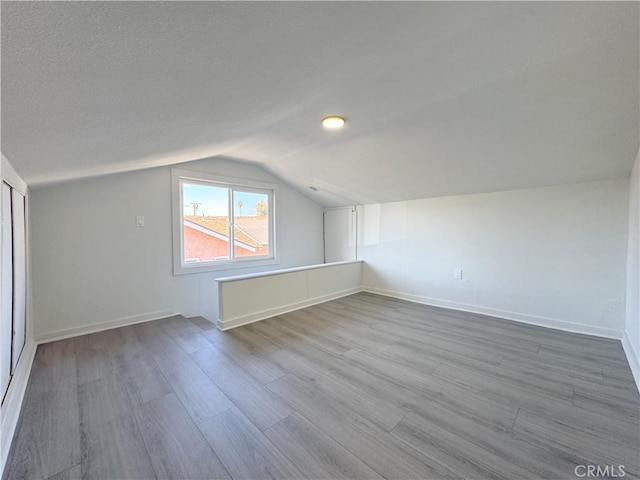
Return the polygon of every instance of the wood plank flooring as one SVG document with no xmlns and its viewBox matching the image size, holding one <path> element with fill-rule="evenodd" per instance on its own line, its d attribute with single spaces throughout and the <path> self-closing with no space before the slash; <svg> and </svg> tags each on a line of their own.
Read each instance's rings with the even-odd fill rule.
<svg viewBox="0 0 640 480">
<path fill-rule="evenodd" d="M 575 466 L 624 467 L 625 478 L 640 478 L 640 399 L 620 342 L 523 325 L 495 318 L 440 309 L 362 293 L 224 332 L 202 318 L 173 317 L 39 346 L 4 479 L 343 479 L 456 479 L 467 478 L 532 479 L 576 479 Z"/>
</svg>

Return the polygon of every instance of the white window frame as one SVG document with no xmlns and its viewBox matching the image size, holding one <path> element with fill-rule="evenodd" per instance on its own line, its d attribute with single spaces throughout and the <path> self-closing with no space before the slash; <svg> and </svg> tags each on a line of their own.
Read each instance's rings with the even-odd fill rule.
<svg viewBox="0 0 640 480">
<path fill-rule="evenodd" d="M 197 273 L 246 268 L 267 265 L 273 265 L 278 263 L 276 240 L 276 216 L 278 196 L 278 185 L 270 183 L 224 176 L 215 175 L 208 173 L 177 169 L 172 169 L 172 207 L 173 253 L 173 269 L 174 275 Z M 246 192 L 267 193 L 269 197 L 269 209 L 268 213 L 269 225 L 269 254 L 264 256 L 237 257 L 226 260 L 220 260 L 205 262 L 185 263 L 183 258 L 184 248 L 184 216 L 182 182 L 203 184 L 229 189 L 230 200 L 229 207 L 230 239 L 233 235 L 233 205 L 232 198 L 234 189 Z M 233 247 L 229 246 L 232 254 Z"/>
</svg>

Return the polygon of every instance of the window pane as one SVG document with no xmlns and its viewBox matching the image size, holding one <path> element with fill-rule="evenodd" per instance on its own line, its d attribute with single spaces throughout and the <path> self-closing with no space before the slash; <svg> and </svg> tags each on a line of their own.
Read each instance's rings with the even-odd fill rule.
<svg viewBox="0 0 640 480">
<path fill-rule="evenodd" d="M 269 255 L 269 206 L 269 195 L 266 193 L 259 193 L 236 190 L 233 193 L 234 217 L 234 235 L 235 239 L 234 250 L 234 256 L 239 257 L 260 256 Z"/>
<path fill-rule="evenodd" d="M 211 186 L 203 184 L 182 182 L 183 200 L 183 236 L 184 242 L 183 263 L 193 263 L 229 260 L 230 251 L 229 244 L 229 189 L 223 187 Z"/>
</svg>

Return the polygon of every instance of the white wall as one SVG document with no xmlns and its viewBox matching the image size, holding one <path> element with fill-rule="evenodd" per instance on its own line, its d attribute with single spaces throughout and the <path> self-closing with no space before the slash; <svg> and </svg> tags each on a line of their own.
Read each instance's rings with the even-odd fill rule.
<svg viewBox="0 0 640 480">
<path fill-rule="evenodd" d="M 357 255 L 356 240 L 357 227 L 356 218 L 356 211 L 354 207 L 345 207 L 326 210 L 324 213 L 324 260 L 326 263 L 355 260 Z"/>
<path fill-rule="evenodd" d="M 625 282 L 627 233 L 628 179 L 473 195 L 444 197 L 366 206 L 362 208 L 358 258 L 364 260 L 363 285 L 368 290 L 437 305 L 471 311 L 580 332 L 621 338 L 625 322 Z M 462 269 L 462 280 L 454 280 L 454 269 Z"/>
<path fill-rule="evenodd" d="M 623 339 L 623 345 L 637 385 L 640 391 L 640 259 L 640 151 L 639 151 L 630 177 L 629 204 L 628 242 L 627 253 L 627 278 L 626 301 L 626 316 L 625 335 Z"/>
<path fill-rule="evenodd" d="M 344 261 L 346 262 L 328 263 L 269 272 L 218 279 L 219 290 L 220 312 L 217 324 L 221 330 L 225 330 L 268 318 L 288 312 L 362 291 L 361 282 L 362 262 L 356 261 Z"/>
<path fill-rule="evenodd" d="M 52 338 L 178 312 L 188 316 L 201 315 L 213 321 L 218 317 L 216 277 L 320 263 L 323 258 L 321 207 L 256 166 L 221 159 L 211 159 L 181 164 L 180 168 L 209 173 L 281 184 L 276 221 L 279 265 L 175 276 L 172 272 L 171 176 L 169 167 L 139 171 L 65 183 L 33 189 L 31 199 L 31 228 L 33 259 L 33 307 L 36 338 Z M 145 228 L 135 228 L 135 215 L 145 215 Z"/>
</svg>

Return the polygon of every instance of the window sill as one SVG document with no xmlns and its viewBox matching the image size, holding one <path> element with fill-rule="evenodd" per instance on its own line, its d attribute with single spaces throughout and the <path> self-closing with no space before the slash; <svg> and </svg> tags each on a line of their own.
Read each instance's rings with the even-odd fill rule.
<svg viewBox="0 0 640 480">
<path fill-rule="evenodd" d="M 239 270 L 264 266 L 278 265 L 280 261 L 276 258 L 269 259 L 255 260 L 229 262 L 225 262 L 217 264 L 209 263 L 205 265 L 198 265 L 188 266 L 174 265 L 173 272 L 174 276 L 200 273 Z"/>
</svg>

